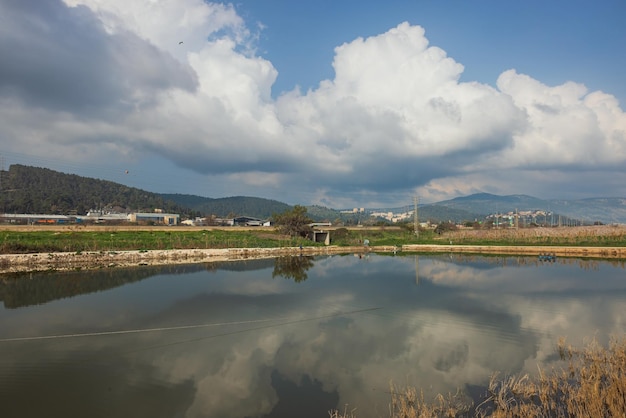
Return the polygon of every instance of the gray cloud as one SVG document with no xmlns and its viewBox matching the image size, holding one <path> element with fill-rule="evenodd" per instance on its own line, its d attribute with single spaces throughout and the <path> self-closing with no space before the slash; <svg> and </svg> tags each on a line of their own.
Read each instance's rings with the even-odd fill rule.
<svg viewBox="0 0 626 418">
<path fill-rule="evenodd" d="M 6 58 L 0 62 L 0 94 L 18 99 L 29 106 L 57 111 L 70 112 L 76 115 L 87 114 L 93 117 L 104 115 L 111 112 L 118 116 L 136 106 L 150 105 L 155 100 L 154 95 L 163 90 L 177 88 L 192 91 L 197 87 L 196 77 L 192 70 L 147 41 L 130 32 L 110 34 L 95 14 L 85 6 L 69 7 L 59 0 L 44 1 L 23 1 L 5 1 L 0 4 L 0 13 L 3 17 L 0 27 L 0 55 Z"/>
</svg>

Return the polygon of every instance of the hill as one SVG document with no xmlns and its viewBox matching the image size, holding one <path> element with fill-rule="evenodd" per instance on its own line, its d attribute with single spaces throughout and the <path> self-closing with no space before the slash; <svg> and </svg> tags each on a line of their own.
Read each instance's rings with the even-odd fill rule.
<svg viewBox="0 0 626 418">
<path fill-rule="evenodd" d="M 288 210 L 292 210 L 293 206 L 274 200 L 255 197 L 250 197 L 240 196 L 220 198 L 211 198 L 185 194 L 160 194 L 165 198 L 173 201 L 180 205 L 187 207 L 206 215 L 215 215 L 219 217 L 249 216 L 264 219 L 270 219 L 273 215 L 282 213 Z M 341 213 L 340 211 L 317 205 L 307 206 L 307 213 L 310 218 L 315 221 L 325 221 L 334 222 L 338 220 L 347 224 L 352 224 L 356 225 L 359 221 L 358 217 L 354 215 Z"/>
<path fill-rule="evenodd" d="M 8 171 L 1 171 L 0 212 L 13 213 L 83 214 L 92 209 L 107 209 L 119 211 L 151 212 L 158 208 L 168 212 L 179 213 L 183 215 L 192 215 L 190 210 L 162 197 L 157 194 L 112 182 L 62 173 L 48 169 L 21 165 L 11 165 Z"/>
<path fill-rule="evenodd" d="M 0 212 L 14 213 L 84 214 L 91 209 L 109 209 L 121 211 L 151 212 L 158 208 L 168 212 L 178 213 L 183 217 L 208 216 L 228 217 L 233 215 L 248 216 L 264 219 L 293 208 L 289 205 L 279 201 L 255 197 L 240 196 L 221 198 L 211 198 L 185 194 L 158 194 L 108 181 L 57 172 L 50 169 L 20 165 L 11 165 L 8 171 L 0 171 Z M 433 222 L 450 221 L 458 222 L 485 218 L 489 214 L 523 211 L 541 211 L 571 219 L 583 220 L 587 223 L 601 222 L 606 224 L 617 223 L 626 223 L 626 198 L 591 198 L 576 200 L 545 200 L 525 195 L 512 195 L 502 196 L 485 193 L 480 193 L 419 206 L 419 221 L 429 220 Z M 309 216 L 316 221 L 341 221 L 346 224 L 371 223 L 377 220 L 369 216 L 370 211 L 354 214 L 319 206 L 307 206 Z M 378 209 L 384 211 L 403 212 L 413 210 L 408 206 L 402 209 Z"/>
<path fill-rule="evenodd" d="M 473 211 L 472 208 L 453 207 L 437 204 L 432 204 L 418 207 L 418 213 L 420 221 L 429 221 L 433 223 L 445 222 L 449 221 L 456 222 L 479 220 L 485 217 L 482 213 Z"/>
<path fill-rule="evenodd" d="M 221 198 L 211 198 L 185 194 L 160 194 L 164 199 L 173 201 L 182 206 L 187 207 L 195 211 L 205 215 L 215 215 L 220 217 L 248 216 L 263 219 L 269 218 L 275 214 L 282 213 L 293 208 L 290 205 L 274 200 L 255 197 L 248 197 L 240 196 Z"/>
<path fill-rule="evenodd" d="M 589 198 L 577 200 L 548 200 L 553 210 L 565 213 L 571 213 L 571 216 L 590 221 L 599 221 L 606 224 L 619 223 L 623 224 L 626 223 L 626 199 L 622 198 Z"/>
<path fill-rule="evenodd" d="M 281 213 L 291 208 L 289 204 L 267 199 L 241 196 L 215 199 L 193 195 L 177 194 L 160 194 L 126 186 L 118 183 L 58 172 L 50 169 L 20 165 L 11 165 L 8 171 L 0 171 L 0 212 L 8 213 L 85 214 L 92 209 L 105 209 L 123 212 L 151 212 L 158 208 L 168 212 L 177 213 L 184 217 L 214 215 L 224 217 L 231 215 L 243 215 L 265 219 L 276 213 Z"/>
<path fill-rule="evenodd" d="M 485 193 L 480 193 L 438 202 L 434 205 L 461 210 L 465 210 L 485 216 L 489 214 L 513 212 L 518 211 L 543 211 L 570 218 L 582 220 L 588 223 L 601 222 L 606 224 L 617 223 L 626 223 L 626 199 L 620 198 L 593 198 L 574 200 L 560 200 L 554 199 L 546 200 L 524 195 L 510 195 L 502 196 Z"/>
</svg>

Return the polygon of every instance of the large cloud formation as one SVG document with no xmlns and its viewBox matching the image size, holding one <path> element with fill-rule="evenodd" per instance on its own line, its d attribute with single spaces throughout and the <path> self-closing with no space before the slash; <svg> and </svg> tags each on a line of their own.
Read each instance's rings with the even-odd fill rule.
<svg viewBox="0 0 626 418">
<path fill-rule="evenodd" d="M 549 195 L 556 188 L 564 192 L 574 188 L 582 194 L 626 195 L 626 117 L 615 97 L 572 82 L 550 87 L 512 69 L 501 74 L 495 86 L 459 80 L 465 68 L 439 48 L 429 44 L 423 28 L 405 22 L 377 36 L 356 39 L 337 47 L 333 63 L 335 77 L 304 93 L 297 88 L 274 98 L 271 91 L 279 70 L 255 52 L 256 34 L 251 32 L 232 6 L 195 0 L 136 1 L 106 0 L 52 0 L 48 2 L 6 0 L 0 1 L 0 136 L 7 142 L 5 151 L 85 162 L 156 156 L 184 170 L 206 176 L 207 182 L 226 184 L 232 194 L 252 194 L 300 203 L 319 203 L 334 207 L 397 204 L 416 192 L 431 200 L 479 191 Z"/>
</svg>

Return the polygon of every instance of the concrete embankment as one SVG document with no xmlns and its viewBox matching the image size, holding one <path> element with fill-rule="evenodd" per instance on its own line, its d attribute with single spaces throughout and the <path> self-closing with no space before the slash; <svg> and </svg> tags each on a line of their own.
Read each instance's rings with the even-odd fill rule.
<svg viewBox="0 0 626 418">
<path fill-rule="evenodd" d="M 467 245 L 405 245 L 401 247 L 392 246 L 316 247 L 246 248 L 212 249 L 193 249 L 83 252 L 21 254 L 0 254 L 0 274 L 41 271 L 81 270 L 149 265 L 160 265 L 202 263 L 235 260 L 269 258 L 292 255 L 319 255 L 342 254 L 371 252 L 384 253 L 409 252 L 422 253 L 461 253 L 517 255 L 533 255 L 550 254 L 562 257 L 578 257 L 626 259 L 626 247 L 566 247 L 544 246 L 489 246 Z"/>
<path fill-rule="evenodd" d="M 386 252 L 399 251 L 398 247 L 389 246 L 371 247 L 343 247 L 329 246 L 327 247 L 308 247 L 254 248 L 204 249 L 191 249 L 124 251 L 78 252 L 19 254 L 0 254 L 0 274 L 25 272 L 94 269 L 148 265 L 160 265 L 202 263 L 235 260 L 269 258 L 291 255 L 322 255 L 329 254 L 370 252 Z"/>
<path fill-rule="evenodd" d="M 562 257 L 578 257 L 626 259 L 626 247 L 586 247 L 564 246 L 492 246 L 470 245 L 402 245 L 402 252 L 443 253 L 462 253 L 485 254 L 522 255 L 535 255 L 550 254 Z"/>
</svg>

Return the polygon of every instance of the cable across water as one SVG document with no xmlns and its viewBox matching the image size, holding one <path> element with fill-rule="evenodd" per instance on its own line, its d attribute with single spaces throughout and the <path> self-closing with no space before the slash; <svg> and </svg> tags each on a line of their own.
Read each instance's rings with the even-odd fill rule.
<svg viewBox="0 0 626 418">
<path fill-rule="evenodd" d="M 135 329 L 127 330 L 107 331 L 84 333 L 63 334 L 42 336 L 17 337 L 9 338 L 0 338 L 0 343 L 4 342 L 31 341 L 53 339 L 72 338 L 115 335 L 167 331 L 203 328 L 232 325 L 238 325 L 278 321 L 288 321 L 283 324 L 321 319 L 336 316 L 345 315 L 381 309 L 379 306 L 374 308 L 369 308 L 325 315 L 317 317 L 305 318 L 282 317 L 252 320 L 202 324 L 152 328 Z"/>
</svg>

